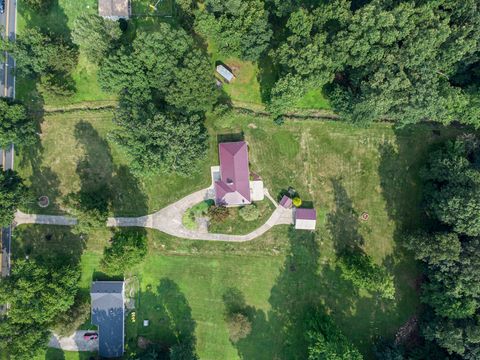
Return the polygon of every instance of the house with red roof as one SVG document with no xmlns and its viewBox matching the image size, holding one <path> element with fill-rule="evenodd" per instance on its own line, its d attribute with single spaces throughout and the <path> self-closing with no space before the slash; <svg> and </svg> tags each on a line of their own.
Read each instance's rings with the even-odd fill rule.
<svg viewBox="0 0 480 360">
<path fill-rule="evenodd" d="M 245 141 L 227 142 L 219 144 L 219 158 L 220 162 L 219 171 L 219 175 L 214 179 L 215 201 L 216 205 L 229 206 L 241 206 L 251 204 L 252 201 L 256 201 L 263 200 L 263 181 L 257 176 L 252 174 L 253 181 L 251 181 L 251 175 L 249 167 L 248 152 L 248 147 Z"/>
</svg>

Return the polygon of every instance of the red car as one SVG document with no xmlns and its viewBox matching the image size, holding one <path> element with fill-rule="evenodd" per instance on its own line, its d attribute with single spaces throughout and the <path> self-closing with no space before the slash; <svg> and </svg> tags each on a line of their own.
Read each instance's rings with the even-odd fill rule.
<svg viewBox="0 0 480 360">
<path fill-rule="evenodd" d="M 98 334 L 95 332 L 88 332 L 84 334 L 84 340 L 94 340 L 98 339 Z"/>
</svg>

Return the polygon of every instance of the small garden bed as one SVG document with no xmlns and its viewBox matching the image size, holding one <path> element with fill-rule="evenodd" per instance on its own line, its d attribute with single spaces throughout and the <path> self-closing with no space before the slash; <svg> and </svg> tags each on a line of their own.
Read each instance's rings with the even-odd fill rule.
<svg viewBox="0 0 480 360">
<path fill-rule="evenodd" d="M 203 217 L 207 217 L 208 211 L 210 207 L 214 205 L 214 200 L 206 200 L 186 210 L 182 218 L 182 223 L 187 229 L 192 230 L 197 230 L 199 226 L 198 220 Z"/>
<path fill-rule="evenodd" d="M 226 208 L 227 215 L 221 220 L 210 219 L 208 231 L 212 233 L 217 233 L 241 235 L 247 234 L 261 226 L 266 222 L 273 212 L 275 208 L 271 202 L 266 199 L 264 201 L 258 202 L 253 205 L 257 207 L 258 211 L 258 216 L 255 220 L 247 221 L 240 215 L 242 207 L 236 207 Z"/>
</svg>

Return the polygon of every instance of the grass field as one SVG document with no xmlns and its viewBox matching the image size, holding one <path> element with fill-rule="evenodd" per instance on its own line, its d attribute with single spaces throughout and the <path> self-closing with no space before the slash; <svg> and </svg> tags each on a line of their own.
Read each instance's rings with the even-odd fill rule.
<svg viewBox="0 0 480 360">
<path fill-rule="evenodd" d="M 156 321 L 163 316 L 154 304 L 162 300 L 167 307 L 179 299 L 182 306 L 170 320 L 175 322 L 175 315 L 185 320 L 185 328 L 195 334 L 201 359 L 291 359 L 293 353 L 302 354 L 305 347 L 303 329 L 305 309 L 320 302 L 325 306 L 342 330 L 369 358 L 373 339 L 380 335 L 389 337 L 416 312 L 418 304 L 416 284 L 418 273 L 412 257 L 401 246 L 403 229 L 414 228 L 421 220 L 418 171 L 431 145 L 458 133 L 452 129 L 419 125 L 396 130 L 389 125 L 376 124 L 367 129 L 353 127 L 340 122 L 288 121 L 282 126 L 274 125 L 269 119 L 233 113 L 218 119 L 210 118 L 208 124 L 212 136 L 209 157 L 200 165 L 198 177 L 183 179 L 171 175 L 139 180 L 129 173 L 127 159 L 120 148 L 108 141 L 107 132 L 113 128 L 110 111 L 83 112 L 48 115 L 42 123 L 41 147 L 31 154 L 22 154 L 17 164 L 21 174 L 29 179 L 36 195 L 47 193 L 55 204 L 48 212 L 61 212 L 62 196 L 81 187 L 83 182 L 76 169 L 80 163 L 83 167 L 81 174 L 89 173 L 96 179 L 115 185 L 116 192 L 112 200 L 112 212 L 126 214 L 152 211 L 208 184 L 210 165 L 217 163 L 216 138 L 240 133 L 248 143 L 251 168 L 262 177 L 272 196 L 277 197 L 288 187 L 294 187 L 305 202 L 314 205 L 319 213 L 317 234 L 314 238 L 307 233 L 291 232 L 288 227 L 278 227 L 253 242 L 242 244 L 191 241 L 173 238 L 155 231 L 148 231 L 150 252 L 144 264 L 131 271 L 140 279 L 141 293 L 137 319 L 152 318 L 152 327 L 144 330 L 139 323 L 128 325 L 130 343 L 136 335 L 165 336 L 165 345 L 171 340 L 171 332 Z M 54 248 L 63 256 L 81 256 L 83 291 L 88 291 L 91 280 L 98 275 L 101 253 L 110 235 L 109 229 L 90 235 L 85 243 L 71 234 L 69 228 L 19 227 L 16 233 L 13 252 L 20 255 L 37 251 L 46 255 Z M 335 265 L 336 254 L 351 242 L 357 243 L 380 264 L 395 275 L 396 301 L 383 302 L 371 294 L 355 291 L 351 284 L 342 280 Z M 224 307 L 222 296 L 229 287 L 238 287 L 254 317 L 252 334 L 235 345 L 230 342 L 223 317 Z M 369 212 L 370 218 L 366 223 L 359 220 L 361 212 Z M 163 298 L 157 287 L 168 290 L 169 296 Z M 286 339 L 295 339 L 288 349 L 284 347 Z"/>
<path fill-rule="evenodd" d="M 244 221 L 239 214 L 239 208 L 229 208 L 229 215 L 223 222 L 210 222 L 208 228 L 210 232 L 215 233 L 238 234 L 240 235 L 249 233 L 261 226 L 266 222 L 275 209 L 273 204 L 266 198 L 263 201 L 255 203 L 259 210 L 259 218 L 253 221 Z"/>
<path fill-rule="evenodd" d="M 182 177 L 170 174 L 163 174 L 152 177 L 135 177 L 129 170 L 128 161 L 123 151 L 115 144 L 108 140 L 107 133 L 114 128 L 112 111 L 105 110 L 101 111 L 80 111 L 69 113 L 60 113 L 45 116 L 41 124 L 41 143 L 29 152 L 22 152 L 18 161 L 17 170 L 31 184 L 34 198 L 47 194 L 52 204 L 46 209 L 40 209 L 34 201 L 25 210 L 55 214 L 63 212 L 63 200 L 66 194 L 97 185 L 100 181 L 111 187 L 111 210 L 112 214 L 137 216 L 158 210 L 164 206 L 192 192 L 208 185 L 210 181 L 209 163 L 210 157 L 202 163 L 197 174 L 187 177 Z M 212 151 L 210 156 L 217 156 Z"/>
</svg>

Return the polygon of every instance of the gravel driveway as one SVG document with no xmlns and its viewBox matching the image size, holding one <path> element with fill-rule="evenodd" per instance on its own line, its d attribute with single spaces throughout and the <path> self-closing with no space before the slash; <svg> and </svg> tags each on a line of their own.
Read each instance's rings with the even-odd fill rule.
<svg viewBox="0 0 480 360">
<path fill-rule="evenodd" d="M 69 337 L 61 337 L 55 334 L 53 334 L 49 342 L 48 346 L 54 348 L 61 349 L 67 351 L 83 351 L 94 352 L 98 351 L 98 340 L 84 340 L 84 334 L 91 331 L 77 331 Z"/>
</svg>

